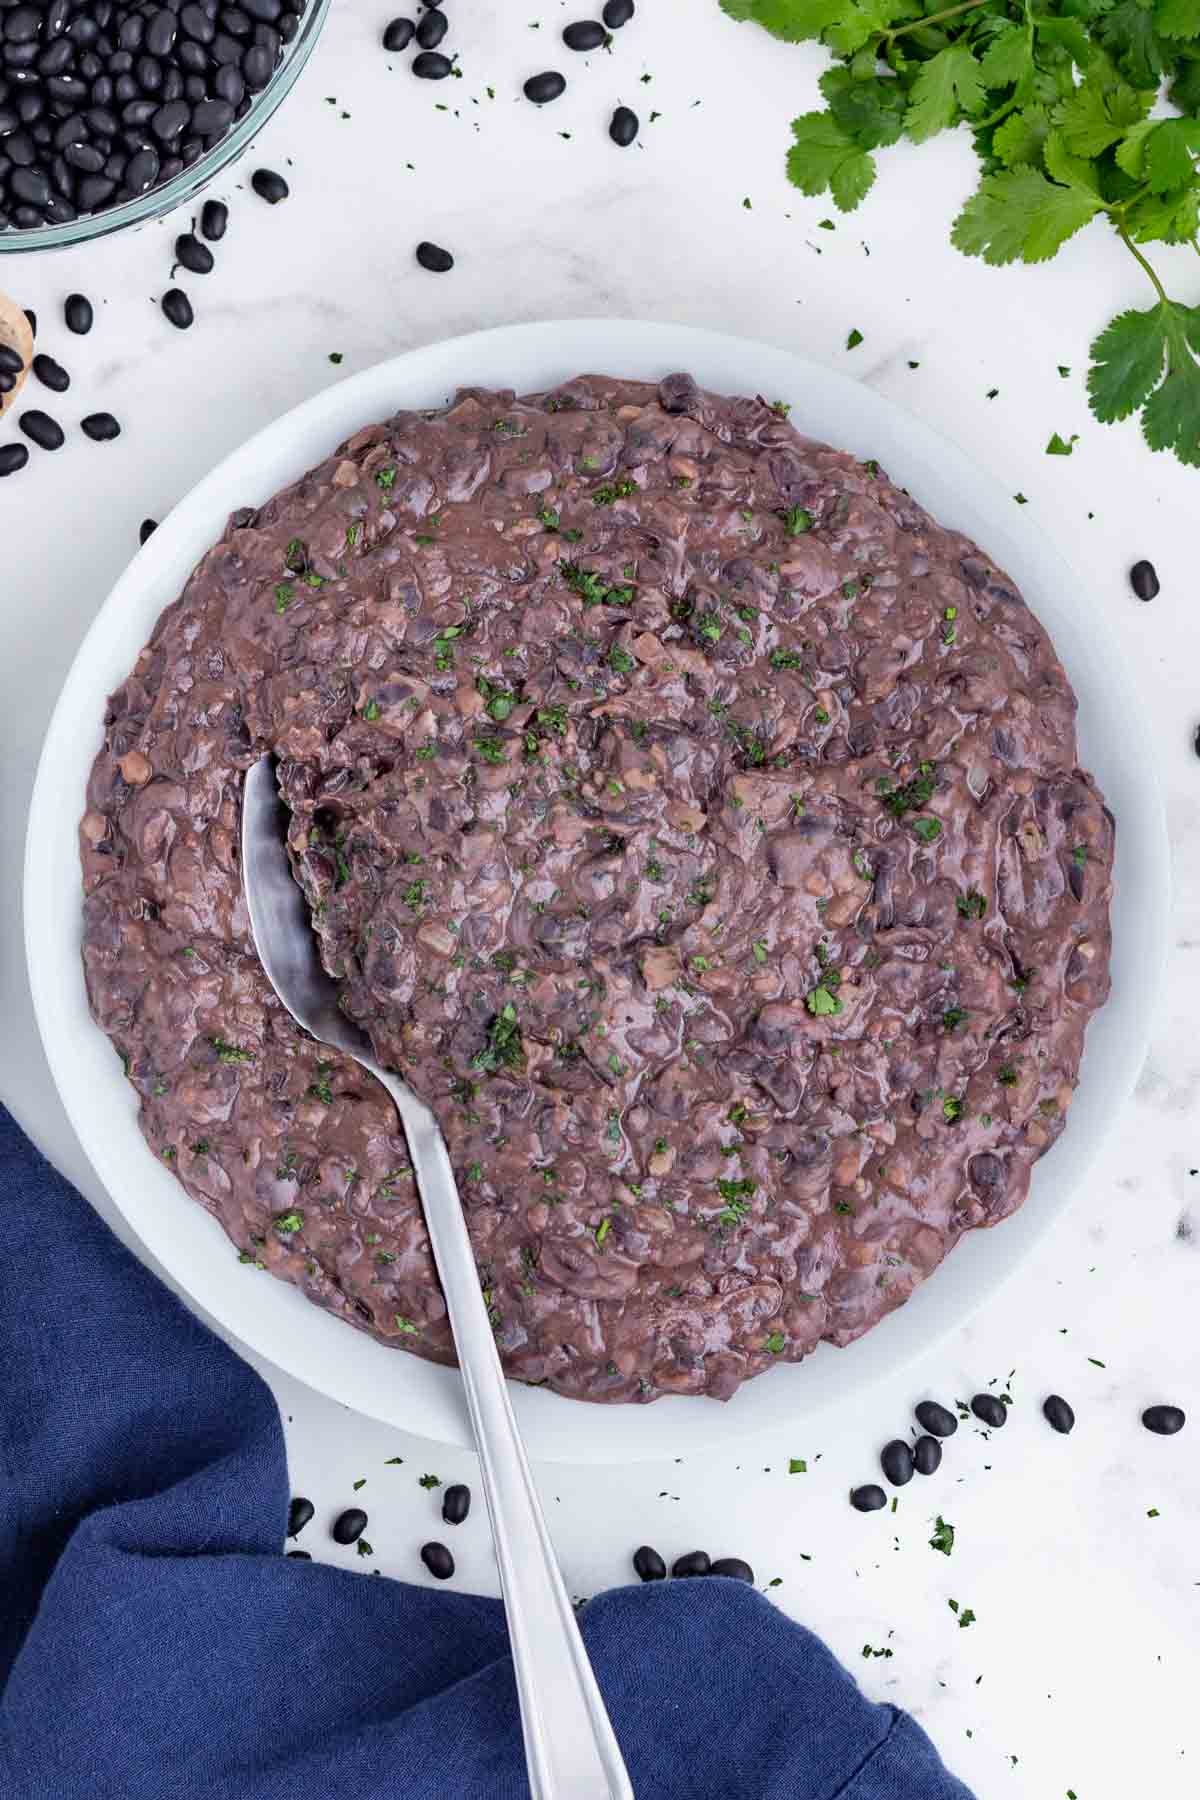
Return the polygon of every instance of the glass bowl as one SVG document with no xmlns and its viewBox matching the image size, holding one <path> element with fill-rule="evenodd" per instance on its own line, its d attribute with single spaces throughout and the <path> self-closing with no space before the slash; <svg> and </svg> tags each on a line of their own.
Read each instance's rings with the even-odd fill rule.
<svg viewBox="0 0 1200 1800">
<path fill-rule="evenodd" d="M 241 155 L 288 94 L 309 59 L 331 7 L 333 0 L 309 0 L 295 38 L 284 50 L 283 59 L 265 88 L 257 95 L 248 111 L 214 147 L 175 177 L 137 198 L 66 223 L 0 231 L 0 255 L 64 248 L 130 228 L 166 214 L 195 196 Z"/>
</svg>

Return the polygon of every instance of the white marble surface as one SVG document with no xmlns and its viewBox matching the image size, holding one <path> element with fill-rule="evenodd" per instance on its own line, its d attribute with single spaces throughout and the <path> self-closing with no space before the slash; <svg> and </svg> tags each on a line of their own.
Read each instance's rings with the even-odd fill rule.
<svg viewBox="0 0 1200 1800">
<path fill-rule="evenodd" d="M 1200 1635 L 1200 1038 L 1195 1025 L 1200 945 L 1200 766 L 1190 742 L 1199 714 L 1200 612 L 1194 543 L 1200 476 L 1141 449 L 1135 430 L 1090 422 L 1082 384 L 1087 338 L 1120 306 L 1147 303 L 1132 261 L 1095 227 L 1041 271 L 991 271 L 952 252 L 946 226 L 972 175 L 965 141 L 886 152 L 876 195 L 833 233 L 816 228 L 830 208 L 791 191 L 781 172 L 789 117 L 815 103 L 820 57 L 728 23 L 711 0 L 648 0 L 608 57 L 572 58 L 555 40 L 569 13 L 542 0 L 453 6 L 463 80 L 421 85 L 377 46 L 387 7 L 342 4 L 298 89 L 247 161 L 220 186 L 233 211 L 214 275 L 184 278 L 198 310 L 195 330 L 179 335 L 157 313 L 179 220 L 63 256 L 0 259 L 0 284 L 41 315 L 40 341 L 73 371 L 63 422 L 108 406 L 125 427 L 116 445 L 69 444 L 0 486 L 0 708 L 7 766 L 0 873 L 0 1092 L 37 1139 L 112 1218 L 51 1089 L 30 1013 L 21 949 L 19 880 L 26 797 L 48 712 L 78 642 L 149 514 L 158 517 L 229 447 L 318 387 L 399 349 L 497 321 L 591 314 L 675 319 L 760 336 L 844 367 L 953 436 L 965 454 L 1029 497 L 1027 529 L 1054 533 L 1080 575 L 1078 604 L 1105 614 L 1145 699 L 1131 699 L 1127 730 L 1150 736 L 1166 790 L 1178 882 L 1173 950 L 1146 1072 L 1087 1191 L 984 1316 L 818 1441 L 795 1427 L 730 1453 L 623 1471 L 547 1469 L 543 1488 L 572 1591 L 583 1594 L 625 1579 L 634 1544 L 748 1555 L 776 1602 L 827 1637 L 872 1694 L 912 1708 L 981 1800 L 1113 1800 L 1131 1794 L 1181 1800 L 1200 1784 L 1194 1684 Z M 445 1534 L 420 1474 L 472 1481 L 472 1459 L 374 1426 L 265 1366 L 287 1420 L 294 1486 L 318 1504 L 304 1546 L 342 1564 L 422 1579 L 416 1547 L 429 1536 L 452 1536 L 463 1584 L 491 1592 L 496 1582 L 482 1514 Z M 963 1396 L 1009 1374 L 1015 1405 L 1002 1435 L 961 1429 L 938 1476 L 904 1490 L 896 1515 L 856 1516 L 844 1498 L 923 1393 Z M 323 1529 L 362 1477 L 372 1558 L 336 1549 Z M 518 97 L 525 75 L 558 64 L 572 77 L 566 98 L 541 114 Z M 1137 1422 L 1143 1405 L 1166 1397 L 1195 1414 L 1182 1438 L 1155 1440 Z M 272 212 L 245 189 L 258 162 L 288 169 L 293 198 Z M 94 298 L 98 323 L 86 341 L 60 328 L 62 297 L 77 288 Z M 1070 1441 L 1052 1435 L 1037 1408 L 1051 1388 L 1073 1400 L 1080 1422 Z M 640 146 L 619 153 L 604 132 L 618 99 L 643 114 Z M 1163 592 L 1150 607 L 1132 599 L 1124 571 L 1143 554 L 1157 561 Z M 456 271 L 436 278 L 414 266 L 413 245 L 427 235 L 455 251 Z M 951 1559 L 927 1547 L 938 1512 L 958 1531 Z M 1070 460 L 1043 454 L 1052 430 L 1081 436 Z M 1177 251 L 1177 286 L 1195 296 L 1195 264 Z M 977 1615 L 965 1631 L 946 1604 L 952 1597 Z"/>
</svg>

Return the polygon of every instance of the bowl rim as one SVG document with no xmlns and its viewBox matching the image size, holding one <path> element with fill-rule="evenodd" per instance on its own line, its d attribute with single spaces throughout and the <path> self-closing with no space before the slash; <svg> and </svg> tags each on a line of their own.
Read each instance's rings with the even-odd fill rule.
<svg viewBox="0 0 1200 1800">
<path fill-rule="evenodd" d="M 95 240 L 164 216 L 194 197 L 242 155 L 291 90 L 306 65 L 332 6 L 333 0 L 308 0 L 298 32 L 284 52 L 281 62 L 245 114 L 210 150 L 173 178 L 136 199 L 60 224 L 0 231 L 0 255 L 60 249 Z"/>
<path fill-rule="evenodd" d="M 30 805 L 24 888 L 26 948 L 35 1013 L 56 1085 L 81 1144 L 134 1233 L 224 1332 L 310 1385 L 359 1411 L 441 1442 L 470 1444 L 457 1371 L 413 1357 L 388 1363 L 389 1349 L 315 1306 L 288 1283 L 270 1281 L 250 1292 L 221 1227 L 187 1197 L 137 1132 L 135 1097 L 87 1007 L 79 948 L 81 907 L 76 830 L 86 776 L 97 749 L 104 697 L 125 677 L 152 626 L 237 504 L 264 500 L 365 424 L 405 405 L 438 405 L 456 386 L 487 384 L 529 391 L 605 366 L 650 380 L 684 366 L 717 391 L 791 395 L 796 425 L 884 463 L 939 518 L 948 517 L 1014 577 L 1047 627 L 1080 699 L 1081 761 L 1094 768 L 1119 820 L 1113 912 L 1113 997 L 1091 1021 L 1071 1126 L 1035 1167 L 1029 1199 L 996 1230 L 971 1232 L 913 1297 L 845 1351 L 823 1345 L 810 1359 L 757 1376 L 723 1406 L 703 1398 L 666 1397 L 649 1407 L 588 1405 L 514 1382 L 509 1389 L 532 1456 L 571 1463 L 628 1463 L 708 1448 L 842 1407 L 922 1354 L 969 1318 L 1019 1266 L 1083 1181 L 1141 1068 L 1164 962 L 1169 901 L 1169 855 L 1161 794 L 1147 749 L 1124 726 L 1136 704 L 1126 668 L 1101 622 L 1074 602 L 1085 592 L 1033 517 L 977 469 L 951 441 L 867 387 L 794 353 L 715 331 L 657 323 L 584 319 L 502 326 L 408 351 L 323 390 L 249 438 L 199 481 L 132 560 L 97 614 L 71 666 L 46 733 Z"/>
</svg>

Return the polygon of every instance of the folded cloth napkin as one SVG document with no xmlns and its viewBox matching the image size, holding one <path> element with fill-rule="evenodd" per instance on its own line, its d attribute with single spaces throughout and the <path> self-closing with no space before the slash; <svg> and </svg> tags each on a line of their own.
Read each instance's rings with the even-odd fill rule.
<svg viewBox="0 0 1200 1800">
<path fill-rule="evenodd" d="M 286 1559 L 283 1552 L 289 1493 L 280 1418 L 267 1386 L 136 1261 L 0 1110 L 0 1795 L 5 1800 L 415 1800 L 516 1800 L 529 1795 L 503 1613 L 499 1602 Z M 580 1624 L 640 1800 L 971 1800 L 912 1719 L 891 1706 L 870 1704 L 822 1643 L 741 1582 L 717 1578 L 619 1588 L 588 1603 Z"/>
</svg>

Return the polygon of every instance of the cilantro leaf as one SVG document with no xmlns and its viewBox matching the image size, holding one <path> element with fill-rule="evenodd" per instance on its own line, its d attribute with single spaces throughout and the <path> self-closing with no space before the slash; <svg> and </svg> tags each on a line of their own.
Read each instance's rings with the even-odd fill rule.
<svg viewBox="0 0 1200 1800">
<path fill-rule="evenodd" d="M 876 169 L 873 157 L 860 148 L 830 113 L 813 111 L 800 116 L 792 122 L 793 144 L 787 156 L 788 179 L 805 194 L 815 195 L 829 189 L 839 210 L 852 211 L 865 197 L 875 181 Z"/>
<path fill-rule="evenodd" d="M 1129 129 L 1146 118 L 1154 97 L 1153 91 L 1141 93 L 1103 73 L 1090 73 L 1082 84 L 1056 108 L 1054 117 L 1061 130 L 1065 146 L 1072 154 L 1089 158 L 1097 156 L 1120 140 Z"/>
<path fill-rule="evenodd" d="M 1073 453 L 1073 448 L 1078 439 L 1078 434 L 1073 434 L 1069 440 L 1065 440 L 1059 433 L 1053 432 L 1046 447 L 1046 455 L 1069 456 Z"/>
<path fill-rule="evenodd" d="M 984 86 L 990 89 L 1020 83 L 1032 70 L 1032 41 L 1030 33 L 1024 26 L 1013 25 L 996 34 L 982 59 L 980 71 Z"/>
<path fill-rule="evenodd" d="M 904 89 L 897 80 L 859 79 L 847 67 L 836 65 L 820 77 L 819 84 L 833 118 L 856 145 L 865 150 L 888 146 L 898 141 L 903 132 L 906 103 Z"/>
<path fill-rule="evenodd" d="M 1143 436 L 1152 450 L 1169 448 L 1187 465 L 1200 467 L 1200 367 L 1196 353 L 1200 352 L 1200 308 L 1189 308 L 1168 302 L 1165 326 L 1168 373 L 1144 405 L 1142 418 Z"/>
<path fill-rule="evenodd" d="M 984 86 L 978 61 L 966 44 L 950 44 L 921 66 L 912 87 L 906 122 L 907 133 L 915 142 L 922 142 L 955 122 L 960 112 L 970 115 L 982 111 L 984 103 Z"/>
<path fill-rule="evenodd" d="M 1035 263 L 1049 259 L 1076 232 L 1101 210 L 1101 201 L 1080 188 L 1059 186 L 1034 169 L 1021 167 L 985 177 L 977 193 L 970 198 L 955 221 L 951 234 L 954 245 L 968 255 L 980 255 L 988 264 L 1001 265 L 1017 260 Z"/>
<path fill-rule="evenodd" d="M 1161 195 L 1192 182 L 1195 173 L 1192 157 L 1200 148 L 1200 122 L 1181 118 L 1157 122 L 1145 138 L 1144 171 L 1149 187 L 1154 194 Z"/>
<path fill-rule="evenodd" d="M 1117 316 L 1091 345 L 1092 364 L 1088 376 L 1088 387 L 1093 413 L 1104 423 L 1124 420 L 1144 404 L 1161 378 L 1166 350 L 1165 310 L 1161 304 L 1145 311 L 1130 310 Z"/>
<path fill-rule="evenodd" d="M 1162 241 L 1167 243 L 1184 244 L 1191 242 L 1200 230 L 1200 192 L 1193 186 L 1184 190 L 1162 195 L 1145 193 L 1130 204 L 1125 215 L 1126 228 L 1134 242 Z"/>
<path fill-rule="evenodd" d="M 1041 106 L 1023 109 L 1012 114 L 997 127 L 992 138 L 992 154 L 1010 168 L 1026 165 L 1036 167 L 1041 164 L 1043 148 L 1049 128 L 1049 113 Z"/>
<path fill-rule="evenodd" d="M 1153 13 L 1139 0 L 1120 0 L 1099 22 L 1098 36 L 1121 70 L 1135 86 L 1155 90 L 1165 67 L 1164 49 L 1155 31 Z"/>
<path fill-rule="evenodd" d="M 1200 0 L 1157 0 L 1154 9 L 1154 24 L 1157 31 L 1163 36 L 1170 38 L 1194 38 L 1200 36 Z"/>
<path fill-rule="evenodd" d="M 719 0 L 723 11 L 739 22 L 753 21 L 775 36 L 789 43 L 819 38 L 822 32 L 845 12 L 845 0 Z"/>
</svg>

